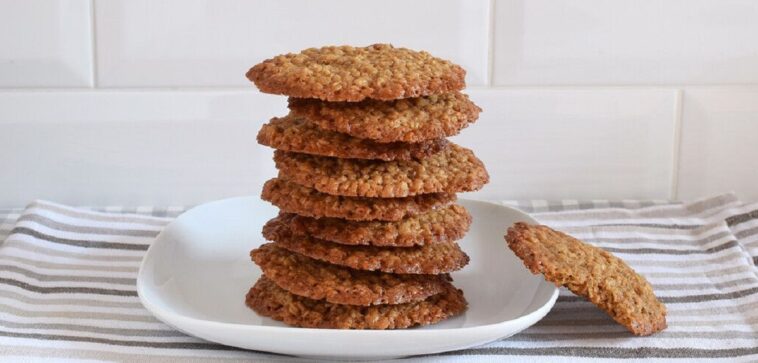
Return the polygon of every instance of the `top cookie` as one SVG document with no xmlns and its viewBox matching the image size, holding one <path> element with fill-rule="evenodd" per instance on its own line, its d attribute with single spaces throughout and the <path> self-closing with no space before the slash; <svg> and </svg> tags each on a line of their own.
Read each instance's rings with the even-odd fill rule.
<svg viewBox="0 0 758 363">
<path fill-rule="evenodd" d="M 545 226 L 527 224 L 519 222 L 508 229 L 506 237 L 507 244 L 533 273 L 542 273 L 547 280 L 559 285 L 563 285 L 576 294 L 584 297 L 610 315 L 613 319 L 636 335 L 649 335 L 666 328 L 666 308 L 656 297 L 650 284 L 623 261 L 605 250 L 584 243 L 572 237 Z"/>
<path fill-rule="evenodd" d="M 388 44 L 376 44 L 367 47 L 333 46 L 306 49 L 296 54 L 292 53 L 278 56 L 264 61 L 251 68 L 246 75 L 262 92 L 305 98 L 316 98 L 330 102 L 341 101 L 355 102 L 367 99 L 389 100 L 445 93 L 465 88 L 465 71 L 460 66 L 433 56 L 426 52 L 394 47 Z"/>
</svg>

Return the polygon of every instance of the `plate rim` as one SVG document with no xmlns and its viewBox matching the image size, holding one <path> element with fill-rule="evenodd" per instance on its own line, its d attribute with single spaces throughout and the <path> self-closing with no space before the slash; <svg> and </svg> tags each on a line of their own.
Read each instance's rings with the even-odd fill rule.
<svg viewBox="0 0 758 363">
<path fill-rule="evenodd" d="M 385 330 L 355 329 L 309 328 L 233 323 L 190 317 L 168 309 L 163 309 L 154 304 L 146 297 L 145 276 L 146 264 L 153 259 L 151 252 L 156 244 L 169 229 L 174 224 L 184 215 L 211 204 L 219 204 L 241 199 L 256 198 L 252 196 L 237 196 L 212 201 L 197 205 L 182 213 L 164 227 L 155 238 L 146 251 L 139 267 L 136 283 L 138 297 L 142 305 L 152 314 L 164 323 L 176 329 L 193 336 L 200 337 L 196 334 L 188 332 L 172 323 L 176 320 L 187 323 L 198 324 L 211 328 L 242 329 L 249 329 L 265 333 L 274 331 L 281 332 L 296 331 L 300 334 L 337 334 L 341 335 L 347 332 L 352 335 L 384 335 L 388 334 L 399 335 L 448 335 L 452 332 L 459 333 L 465 333 L 471 331 L 494 329 L 503 325 L 516 324 L 537 315 L 543 315 L 537 321 L 541 320 L 553 307 L 559 295 L 559 289 L 555 286 L 544 280 L 540 282 L 550 285 L 553 289 L 552 293 L 545 303 L 529 313 L 516 318 L 478 326 L 445 328 L 423 330 L 419 329 L 395 329 Z M 518 209 L 492 201 L 463 198 L 457 200 L 468 203 L 483 204 L 518 212 L 528 223 L 539 223 L 528 214 Z M 219 344 L 225 344 L 219 342 L 213 341 Z"/>
</svg>

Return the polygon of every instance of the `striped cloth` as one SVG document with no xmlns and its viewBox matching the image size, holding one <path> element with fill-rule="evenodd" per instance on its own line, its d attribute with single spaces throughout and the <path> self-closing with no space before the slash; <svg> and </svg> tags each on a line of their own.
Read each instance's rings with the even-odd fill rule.
<svg viewBox="0 0 758 363">
<path fill-rule="evenodd" d="M 480 347 L 434 356 L 408 358 L 412 362 L 534 361 L 567 361 L 576 359 L 639 358 L 645 357 L 666 360 L 678 358 L 736 361 L 758 361 L 758 203 L 746 204 L 729 194 L 687 204 L 629 201 L 615 203 L 606 201 L 549 203 L 541 201 L 507 203 L 531 211 L 538 220 L 619 255 L 650 280 L 669 310 L 669 329 L 650 337 L 633 337 L 592 305 L 563 290 L 553 310 L 536 325 L 515 336 Z M 0 361 L 71 360 L 189 362 L 213 360 L 230 361 L 290 361 L 294 358 L 226 347 L 184 335 L 157 321 L 140 305 L 134 284 L 141 257 L 159 230 L 184 208 L 108 208 L 101 210 L 68 207 L 39 200 L 23 210 L 7 210 L 0 218 L 0 301 Z"/>
</svg>

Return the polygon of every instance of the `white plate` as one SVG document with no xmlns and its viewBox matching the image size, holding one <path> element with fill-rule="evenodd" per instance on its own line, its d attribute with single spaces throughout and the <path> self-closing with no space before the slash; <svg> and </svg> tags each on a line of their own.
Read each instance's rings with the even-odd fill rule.
<svg viewBox="0 0 758 363">
<path fill-rule="evenodd" d="M 372 359 L 436 353 L 472 347 L 512 335 L 532 325 L 546 315 L 558 297 L 558 290 L 540 277 L 532 275 L 506 246 L 503 235 L 508 226 L 517 221 L 535 222 L 527 215 L 514 209 L 491 203 L 462 200 L 458 201 L 472 213 L 474 222 L 467 236 L 459 243 L 471 258 L 471 264 L 453 275 L 455 285 L 463 290 L 470 306 L 465 314 L 435 325 L 414 329 L 383 331 L 292 328 L 271 319 L 259 316 L 244 305 L 244 296 L 262 272 L 250 261 L 249 251 L 264 242 L 261 233 L 262 224 L 277 214 L 276 209 L 255 197 L 240 197 L 213 202 L 193 208 L 168 225 L 148 250 L 141 266 L 137 282 L 139 296 L 145 307 L 161 320 L 188 334 L 222 344 L 256 350 L 310 357 L 348 359 Z"/>
</svg>

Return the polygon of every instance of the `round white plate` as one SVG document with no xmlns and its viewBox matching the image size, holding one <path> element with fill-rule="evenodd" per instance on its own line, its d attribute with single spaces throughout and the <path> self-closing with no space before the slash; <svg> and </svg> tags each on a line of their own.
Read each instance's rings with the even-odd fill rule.
<svg viewBox="0 0 758 363">
<path fill-rule="evenodd" d="M 471 258 L 470 264 L 462 270 L 453 274 L 454 284 L 463 290 L 469 303 L 467 313 L 435 325 L 413 329 L 380 331 L 294 328 L 268 318 L 261 317 L 244 305 L 245 295 L 262 272 L 249 259 L 249 251 L 265 242 L 261 235 L 262 225 L 278 213 L 275 208 L 255 197 L 240 197 L 213 202 L 193 208 L 168 225 L 148 250 L 141 266 L 137 282 L 139 297 L 146 308 L 162 321 L 184 332 L 207 340 L 241 348 L 310 357 L 346 359 L 373 359 L 436 353 L 472 347 L 513 335 L 540 320 L 552 307 L 558 295 L 558 290 L 538 276 L 532 275 L 506 246 L 503 236 L 508 226 L 517 221 L 536 222 L 518 210 L 491 203 L 462 200 L 458 201 L 470 211 L 474 221 L 468 234 L 460 243 Z"/>
</svg>

